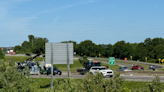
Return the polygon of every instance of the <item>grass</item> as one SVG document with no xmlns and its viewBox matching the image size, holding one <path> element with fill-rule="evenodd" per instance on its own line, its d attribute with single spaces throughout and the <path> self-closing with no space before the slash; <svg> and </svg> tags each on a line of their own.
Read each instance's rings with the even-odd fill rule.
<svg viewBox="0 0 164 92">
<path fill-rule="evenodd" d="M 43 92 L 47 90 L 48 89 L 50 89 L 50 80 L 52 79 L 48 78 L 28 78 L 34 80 L 35 82 L 30 85 L 33 86 L 37 89 L 34 90 L 34 92 Z M 127 88 L 131 90 L 141 89 L 144 88 L 148 88 L 148 85 L 146 85 L 152 82 L 143 82 L 129 81 L 124 81 L 122 85 L 122 88 Z M 82 79 L 77 79 L 71 78 L 74 80 L 71 80 L 77 83 L 83 83 L 84 80 Z M 58 80 L 60 79 L 53 79 L 53 81 Z M 164 85 L 164 83 L 162 83 L 163 85 Z M 164 86 L 163 88 L 164 91 Z"/>
</svg>

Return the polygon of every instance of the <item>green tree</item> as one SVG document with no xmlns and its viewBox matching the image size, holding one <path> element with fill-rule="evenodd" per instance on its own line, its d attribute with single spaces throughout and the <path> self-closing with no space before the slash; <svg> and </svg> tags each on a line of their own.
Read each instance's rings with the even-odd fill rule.
<svg viewBox="0 0 164 92">
<path fill-rule="evenodd" d="M 113 55 L 114 51 L 113 50 L 113 46 L 111 44 L 107 44 L 109 45 L 106 45 L 105 50 L 105 57 L 109 57 Z"/>
<path fill-rule="evenodd" d="M 139 43 L 136 48 L 135 51 L 136 53 L 134 55 L 134 59 L 136 60 L 140 59 L 138 60 L 145 60 L 145 57 L 148 57 L 147 50 L 145 46 L 144 47 L 144 43 Z"/>
<path fill-rule="evenodd" d="M 22 51 L 22 47 L 18 45 L 14 47 L 14 51 L 17 53 L 21 52 Z"/>
<path fill-rule="evenodd" d="M 164 45 L 163 44 L 159 44 L 161 45 L 157 45 L 153 50 L 153 53 L 156 53 L 154 55 L 154 59 L 163 58 L 164 58 Z"/>
<path fill-rule="evenodd" d="M 1 49 L 0 50 L 0 59 L 4 59 L 5 57 L 5 56 Z"/>
<path fill-rule="evenodd" d="M 34 41 L 34 46 L 32 48 L 32 52 L 35 53 L 39 54 L 40 53 L 45 53 L 45 43 L 48 43 L 48 39 L 46 38 L 36 37 Z"/>
<path fill-rule="evenodd" d="M 83 58 L 79 58 L 79 62 L 83 65 L 85 64 L 83 63 L 88 63 L 90 61 L 88 60 L 86 55 L 84 55 Z"/>
<path fill-rule="evenodd" d="M 97 50 L 95 49 L 97 49 L 95 44 L 91 41 L 90 40 L 86 40 L 82 42 L 78 45 L 77 52 L 80 56 L 82 52 L 84 56 L 85 55 L 95 57 L 97 53 L 96 54 Z"/>
<path fill-rule="evenodd" d="M 63 41 L 60 43 L 73 43 L 74 47 L 74 52 L 76 52 L 77 44 L 75 41 Z"/>
<path fill-rule="evenodd" d="M 1 71 L 0 76 L 0 91 L 5 92 L 33 92 L 34 90 L 34 88 L 30 86 L 30 83 L 34 82 L 26 77 L 30 76 L 29 75 L 29 72 L 27 68 L 26 69 L 22 72 L 18 72 L 17 68 L 15 66 L 11 66 L 10 67 L 9 62 L 6 62 L 2 60 L 0 62 L 0 73 Z M 23 72 L 25 72 L 26 70 L 26 74 L 25 76 Z"/>
<path fill-rule="evenodd" d="M 127 43 L 124 41 L 119 41 L 115 44 L 114 44 L 113 48 L 114 52 L 113 55 L 118 57 L 119 58 L 124 59 L 122 58 L 129 57 L 131 55 L 132 55 L 133 50 L 132 46 L 128 43 Z"/>
<path fill-rule="evenodd" d="M 32 35 L 28 35 L 29 42 L 32 44 L 33 42 L 34 39 L 35 41 L 35 37 Z"/>
<path fill-rule="evenodd" d="M 162 92 L 162 88 L 163 86 L 161 82 L 160 81 L 159 77 L 157 75 L 152 81 L 152 83 L 150 84 L 148 84 L 150 92 Z"/>
</svg>

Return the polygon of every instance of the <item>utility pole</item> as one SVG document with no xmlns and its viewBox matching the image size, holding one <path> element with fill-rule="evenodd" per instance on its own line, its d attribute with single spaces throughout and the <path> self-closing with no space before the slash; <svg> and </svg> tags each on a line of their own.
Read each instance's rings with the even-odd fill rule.
<svg viewBox="0 0 164 92">
<path fill-rule="evenodd" d="M 33 46 L 33 37 L 32 39 L 32 48 Z"/>
</svg>

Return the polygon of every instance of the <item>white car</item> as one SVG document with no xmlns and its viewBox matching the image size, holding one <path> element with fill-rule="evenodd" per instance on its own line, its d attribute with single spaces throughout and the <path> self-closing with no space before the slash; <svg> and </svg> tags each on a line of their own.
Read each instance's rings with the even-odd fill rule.
<svg viewBox="0 0 164 92">
<path fill-rule="evenodd" d="M 107 68 L 104 66 L 94 66 L 90 68 L 89 72 L 95 75 L 96 75 L 97 72 L 100 72 L 104 77 L 107 76 L 113 77 L 114 73 L 113 71 L 108 68 Z"/>
</svg>

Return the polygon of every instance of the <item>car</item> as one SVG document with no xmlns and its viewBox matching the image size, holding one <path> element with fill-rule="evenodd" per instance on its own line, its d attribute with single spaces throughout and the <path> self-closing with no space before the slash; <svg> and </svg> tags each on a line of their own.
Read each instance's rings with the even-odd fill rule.
<svg viewBox="0 0 164 92">
<path fill-rule="evenodd" d="M 31 56 L 31 54 L 27 54 L 29 53 L 25 54 L 25 56 Z"/>
<path fill-rule="evenodd" d="M 119 67 L 121 68 L 117 69 L 117 71 L 130 71 L 132 70 L 127 67 Z"/>
<path fill-rule="evenodd" d="M 104 77 L 108 76 L 113 77 L 114 73 L 114 72 L 105 66 L 94 66 L 90 68 L 89 73 L 91 73 L 95 75 L 97 74 L 95 73 L 99 73 L 98 72 L 102 74 L 103 78 Z"/>
<path fill-rule="evenodd" d="M 45 57 L 45 55 L 41 56 L 44 57 Z"/>
<path fill-rule="evenodd" d="M 150 64 L 149 69 L 152 69 L 153 67 L 153 65 L 151 65 Z"/>
<path fill-rule="evenodd" d="M 37 65 L 32 66 L 29 70 L 30 70 L 30 75 L 34 75 L 32 74 L 39 75 L 40 74 L 40 70 Z"/>
<path fill-rule="evenodd" d="M 60 75 L 62 74 L 61 70 L 57 69 L 59 68 L 54 67 L 53 71 L 53 75 L 57 74 Z M 48 68 L 47 73 L 47 75 L 51 74 L 51 68 Z"/>
<path fill-rule="evenodd" d="M 142 66 L 136 65 L 132 67 L 132 70 L 144 70 L 144 68 Z"/>
</svg>

